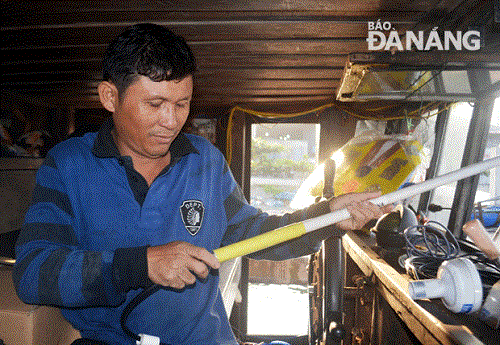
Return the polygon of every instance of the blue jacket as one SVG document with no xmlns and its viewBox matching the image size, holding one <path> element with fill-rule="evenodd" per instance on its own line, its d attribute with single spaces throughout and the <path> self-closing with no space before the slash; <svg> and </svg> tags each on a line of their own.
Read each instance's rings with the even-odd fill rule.
<svg viewBox="0 0 500 345">
<path fill-rule="evenodd" d="M 20 298 L 27 303 L 59 306 L 64 316 L 86 337 L 114 344 L 134 344 L 120 328 L 120 317 L 124 308 L 132 298 L 152 284 L 147 275 L 146 247 L 175 241 L 184 241 L 211 250 L 301 220 L 328 212 L 328 203 L 321 203 L 307 209 L 282 216 L 270 216 L 251 206 L 246 202 L 229 169 L 222 154 L 204 138 L 181 133 L 171 145 L 172 161 L 148 188 L 145 179 L 133 169 L 130 157 L 120 156 L 110 133 L 113 123 L 107 120 L 99 132 L 73 138 L 59 144 L 50 151 L 38 173 L 32 204 L 28 211 L 16 248 L 16 261 L 14 280 Z M 128 326 L 136 334 L 142 333 L 159 336 L 164 344 L 236 344 L 221 298 L 217 272 L 212 272 L 209 277 L 181 290 L 163 288 L 138 305 L 129 317 Z M 320 239 L 307 235 L 299 240 L 257 253 L 253 257 L 277 260 L 305 255 L 316 250 Z"/>
</svg>

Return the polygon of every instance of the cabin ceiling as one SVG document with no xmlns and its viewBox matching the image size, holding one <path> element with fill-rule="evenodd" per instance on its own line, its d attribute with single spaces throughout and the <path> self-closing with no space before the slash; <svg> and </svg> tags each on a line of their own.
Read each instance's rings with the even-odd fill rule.
<svg viewBox="0 0 500 345">
<path fill-rule="evenodd" d="M 66 1 L 2 1 L 2 91 L 44 104 L 80 108 L 93 108 L 99 106 L 95 87 L 101 79 L 101 58 L 108 42 L 129 25 L 140 22 L 152 22 L 164 24 L 185 38 L 195 53 L 199 69 L 195 82 L 194 104 L 203 104 L 212 108 L 267 103 L 323 103 L 335 100 L 349 52 L 368 52 L 367 38 L 369 22 L 380 20 L 389 22 L 400 32 L 432 29 L 437 26 L 446 30 L 466 30 L 479 27 L 483 36 L 482 54 L 499 54 L 498 10 L 490 0 L 461 1 L 457 0 L 398 0 L 392 1 L 370 0 L 257 0 L 113 1 Z"/>
</svg>

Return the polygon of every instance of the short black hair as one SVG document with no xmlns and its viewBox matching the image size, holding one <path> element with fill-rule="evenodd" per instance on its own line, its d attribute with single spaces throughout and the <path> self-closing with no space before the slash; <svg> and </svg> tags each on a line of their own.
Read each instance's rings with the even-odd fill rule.
<svg viewBox="0 0 500 345">
<path fill-rule="evenodd" d="M 148 23 L 142 23 L 131 26 L 114 39 L 109 45 L 106 50 L 103 62 L 103 80 L 111 82 L 117 87 L 120 97 L 128 86 L 137 79 L 140 75 L 149 77 L 152 81 L 179 80 L 196 72 L 196 65 L 194 55 L 183 37 L 177 35 L 164 26 Z"/>
</svg>

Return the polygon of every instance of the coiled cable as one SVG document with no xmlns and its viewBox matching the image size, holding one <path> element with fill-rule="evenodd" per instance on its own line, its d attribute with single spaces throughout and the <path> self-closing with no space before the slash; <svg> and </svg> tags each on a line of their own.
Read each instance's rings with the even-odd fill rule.
<svg viewBox="0 0 500 345">
<path fill-rule="evenodd" d="M 434 279 L 440 266 L 444 261 L 459 257 L 466 257 L 476 265 L 484 288 L 486 292 L 496 281 L 500 280 L 500 267 L 477 249 L 470 253 L 464 253 L 460 251 L 461 248 L 459 242 L 451 232 L 445 226 L 438 222 L 434 221 L 430 221 L 423 225 L 417 225 L 407 228 L 404 232 L 404 236 L 406 243 L 407 258 L 405 262 L 406 271 L 415 279 Z M 459 241 L 469 248 L 474 248 L 473 244 L 465 240 Z"/>
<path fill-rule="evenodd" d="M 406 249 L 408 258 L 405 264 L 408 273 L 414 276 L 415 279 L 426 279 L 435 278 L 438 269 L 445 260 L 449 260 L 458 257 L 460 253 L 460 247 L 457 240 L 447 227 L 436 221 L 430 221 L 423 225 L 415 225 L 407 228 L 404 232 L 404 236 L 406 244 Z"/>
</svg>

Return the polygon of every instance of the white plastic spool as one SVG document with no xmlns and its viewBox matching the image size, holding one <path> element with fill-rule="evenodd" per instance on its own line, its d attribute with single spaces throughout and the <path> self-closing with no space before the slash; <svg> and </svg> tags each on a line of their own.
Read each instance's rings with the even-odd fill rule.
<svg viewBox="0 0 500 345">
<path fill-rule="evenodd" d="M 456 313 L 471 313 L 480 309 L 482 304 L 483 290 L 479 273 L 475 266 L 469 259 L 463 258 L 456 258 L 442 263 L 438 270 L 436 279 L 430 279 L 411 281 L 409 284 L 409 293 L 411 298 L 415 300 L 441 298 L 447 308 Z"/>
</svg>

